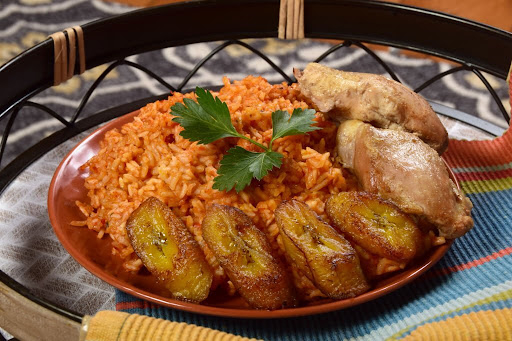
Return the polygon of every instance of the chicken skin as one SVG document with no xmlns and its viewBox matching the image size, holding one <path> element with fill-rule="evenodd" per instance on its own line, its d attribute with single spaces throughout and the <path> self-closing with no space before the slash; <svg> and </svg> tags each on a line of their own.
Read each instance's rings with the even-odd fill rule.
<svg viewBox="0 0 512 341">
<path fill-rule="evenodd" d="M 410 132 L 417 136 L 433 148 L 441 155 L 448 146 L 448 134 L 438 117 L 425 99 L 402 84 L 379 75 L 372 74 L 340 71 L 315 63 L 311 63 L 302 71 L 294 69 L 294 74 L 298 81 L 301 93 L 313 103 L 320 111 L 328 114 L 333 120 L 340 121 L 351 119 L 355 119 L 369 123 L 377 127 Z"/>
<path fill-rule="evenodd" d="M 470 215 L 472 204 L 468 198 L 464 196 L 451 179 L 445 164 L 436 152 L 416 136 L 408 132 L 377 128 L 357 120 L 348 120 L 340 124 L 337 137 L 337 151 L 338 157 L 344 166 L 352 170 L 357 177 L 364 190 L 378 195 L 393 202 L 404 212 L 415 216 L 423 226 L 435 227 L 439 230 L 439 235 L 450 239 L 459 237 L 472 228 L 473 221 Z"/>
</svg>

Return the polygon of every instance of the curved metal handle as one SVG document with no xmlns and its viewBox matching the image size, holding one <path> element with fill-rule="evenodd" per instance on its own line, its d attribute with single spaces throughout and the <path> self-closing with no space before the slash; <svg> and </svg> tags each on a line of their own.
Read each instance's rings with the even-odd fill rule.
<svg viewBox="0 0 512 341">
<path fill-rule="evenodd" d="M 305 2 L 305 35 L 309 38 L 323 38 L 359 41 L 391 46 L 427 53 L 472 66 L 502 78 L 506 77 L 512 53 L 512 34 L 492 27 L 441 13 L 408 6 L 375 1 L 337 0 L 310 0 Z M 249 38 L 278 37 L 279 0 L 202 0 L 177 3 L 135 11 L 83 25 L 86 50 L 86 61 L 88 69 L 135 54 L 168 47 L 208 41 Z M 11 84 L 0 92 L 0 117 L 16 105 L 37 93 L 51 86 L 53 82 L 53 42 L 49 39 L 15 58 L 0 68 L 0 84 Z"/>
</svg>

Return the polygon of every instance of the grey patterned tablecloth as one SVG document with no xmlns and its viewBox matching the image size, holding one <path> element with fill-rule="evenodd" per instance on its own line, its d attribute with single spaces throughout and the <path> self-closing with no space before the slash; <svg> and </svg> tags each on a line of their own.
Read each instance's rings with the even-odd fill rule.
<svg viewBox="0 0 512 341">
<path fill-rule="evenodd" d="M 59 243 L 49 223 L 46 204 L 48 187 L 55 169 L 64 156 L 86 133 L 64 143 L 27 168 L 0 196 L 0 269 L 39 296 L 81 313 L 90 314 L 102 309 L 114 309 L 114 289 L 89 273 L 72 259 Z M 131 8 L 97 0 L 9 0 L 0 3 L 0 64 L 56 31 L 98 18 L 125 12 Z M 471 73 L 462 72 L 445 77 L 421 93 L 427 98 L 482 118 L 502 127 L 507 125 L 482 83 Z M 107 108 L 168 91 L 141 71 L 124 66 L 113 71 L 94 94 L 85 111 L 86 116 Z M 240 46 L 231 46 L 214 57 L 189 82 L 190 86 L 220 85 L 225 74 L 234 81 L 250 74 L 265 76 L 271 83 L 284 80 L 261 59 Z M 194 65 L 220 43 L 213 42 L 166 49 L 131 57 L 129 60 L 142 64 L 164 77 L 170 84 L 177 85 Z M 39 111 L 28 108 L 21 111 L 9 137 L 5 157 L 1 165 L 7 164 L 28 146 L 36 143 L 43 137 L 63 127 L 60 123 Z M 307 40 L 302 41 L 248 40 L 247 42 L 265 53 L 290 75 L 293 67 L 302 67 L 320 55 L 330 47 L 330 43 Z M 67 117 L 71 117 L 85 91 L 107 66 L 100 66 L 72 79 L 64 84 L 47 90 L 35 97 L 34 101 L 48 106 Z M 431 60 L 411 58 L 394 49 L 387 51 L 377 51 L 378 55 L 395 70 L 403 82 L 413 88 L 439 72 L 449 69 L 452 65 Z M 385 74 L 381 66 L 362 50 L 347 48 L 339 50 L 323 62 L 329 66 L 341 69 Z M 442 118 L 452 138 L 481 139 L 489 136 L 465 125 Z M 508 110 L 507 91 L 504 81 L 488 76 Z M 7 119 L 0 121 L 0 132 L 4 131 Z"/>
</svg>

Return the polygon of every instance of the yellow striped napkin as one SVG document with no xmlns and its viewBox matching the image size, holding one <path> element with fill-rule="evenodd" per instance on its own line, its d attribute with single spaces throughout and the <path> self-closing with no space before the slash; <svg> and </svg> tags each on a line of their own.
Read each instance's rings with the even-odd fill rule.
<svg viewBox="0 0 512 341">
<path fill-rule="evenodd" d="M 134 341 L 138 340 L 143 341 L 158 340 L 187 341 L 199 340 L 206 341 L 245 341 L 254 340 L 215 330 L 190 324 L 174 322 L 141 315 L 114 311 L 101 311 L 92 317 L 84 317 L 80 341 L 106 341 L 117 340 L 121 341 L 126 340 Z"/>
</svg>

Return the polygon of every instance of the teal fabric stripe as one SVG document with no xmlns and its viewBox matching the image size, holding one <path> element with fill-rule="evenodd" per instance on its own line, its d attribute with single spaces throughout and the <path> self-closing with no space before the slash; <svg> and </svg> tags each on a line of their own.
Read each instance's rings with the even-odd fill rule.
<svg viewBox="0 0 512 341">
<path fill-rule="evenodd" d="M 512 226 L 512 190 L 484 193 L 468 195 L 474 205 L 472 215 L 475 222 L 474 228 L 463 236 L 455 240 L 447 255 L 436 264 L 435 268 L 451 267 L 457 265 L 464 264 L 489 255 L 512 246 L 512 233 L 509 231 Z"/>
</svg>

